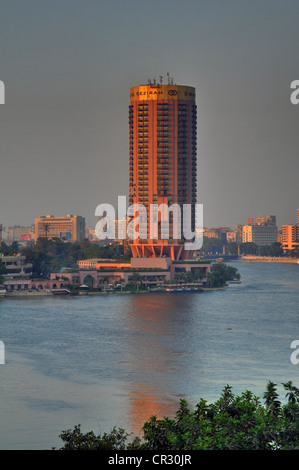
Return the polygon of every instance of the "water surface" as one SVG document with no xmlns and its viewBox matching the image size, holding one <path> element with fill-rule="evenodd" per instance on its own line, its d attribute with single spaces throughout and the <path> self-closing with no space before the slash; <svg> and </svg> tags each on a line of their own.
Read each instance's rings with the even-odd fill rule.
<svg viewBox="0 0 299 470">
<path fill-rule="evenodd" d="M 232 385 L 235 393 L 249 389 L 259 396 L 263 395 L 267 381 L 272 380 L 279 385 L 278 390 L 284 395 L 281 382 L 291 380 L 298 386 L 299 365 L 293 365 L 290 360 L 292 340 L 299 339 L 298 322 L 299 290 L 299 265 L 234 263 L 242 277 L 242 284 L 231 285 L 228 290 L 197 294 L 153 294 L 34 298 L 30 299 L 1 299 L 0 304 L 0 338 L 5 344 L 6 364 L 0 366 L 0 449 L 43 449 L 62 445 L 59 435 L 61 431 L 80 423 L 84 432 L 93 429 L 95 433 L 110 431 L 115 424 L 140 435 L 143 423 L 154 413 L 160 417 L 173 415 L 177 409 L 180 398 L 186 398 L 192 407 L 202 398 L 212 401 L 217 399 L 226 384 Z"/>
</svg>

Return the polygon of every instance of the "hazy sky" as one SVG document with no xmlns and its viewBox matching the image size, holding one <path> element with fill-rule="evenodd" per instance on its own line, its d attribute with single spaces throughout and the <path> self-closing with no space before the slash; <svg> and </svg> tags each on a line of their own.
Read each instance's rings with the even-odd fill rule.
<svg viewBox="0 0 299 470">
<path fill-rule="evenodd" d="M 249 217 L 276 215 L 279 225 L 296 222 L 296 210 L 299 206 L 298 176 L 299 128 L 299 107 L 290 103 L 290 83 L 299 77 L 298 47 L 299 43 L 299 0 L 236 1 L 224 0 L 162 0 L 158 1 L 112 0 L 107 1 L 93 0 L 0 0 L 0 78 L 6 85 L 6 105 L 0 105 L 0 223 L 6 225 L 30 225 L 38 215 L 82 214 L 93 227 L 96 223 L 95 208 L 100 203 L 116 204 L 118 195 L 127 195 L 129 178 L 128 113 L 130 87 L 139 85 L 168 72 L 177 84 L 195 86 L 198 109 L 198 202 L 204 204 L 204 226 L 232 226 L 246 222 Z"/>
</svg>

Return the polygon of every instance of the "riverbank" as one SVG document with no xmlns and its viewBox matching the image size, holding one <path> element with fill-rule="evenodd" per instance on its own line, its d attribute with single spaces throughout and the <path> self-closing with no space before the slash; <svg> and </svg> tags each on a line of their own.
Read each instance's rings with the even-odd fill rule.
<svg viewBox="0 0 299 470">
<path fill-rule="evenodd" d="M 299 260 L 298 258 L 294 258 L 274 257 L 265 257 L 249 255 L 247 255 L 241 257 L 234 261 L 253 262 L 276 263 L 295 264 L 299 264 Z"/>
<path fill-rule="evenodd" d="M 79 293 L 67 295 L 63 295 L 63 297 L 73 297 L 96 296 L 118 295 L 145 294 L 155 294 L 159 293 L 163 294 L 180 293 L 196 293 L 211 292 L 219 290 L 224 290 L 228 289 L 229 285 L 226 285 L 222 287 L 216 287 L 212 288 L 208 287 L 202 287 L 197 290 L 190 290 L 186 289 L 181 290 L 177 289 L 171 290 L 161 289 L 153 290 L 119 291 L 91 291 L 86 293 L 80 294 Z M 19 298 L 36 298 L 49 296 L 53 297 L 53 293 L 50 291 L 39 291 L 35 292 L 23 291 L 18 291 L 14 292 L 7 292 L 6 295 L 0 298 L 10 298 L 14 299 Z"/>
</svg>

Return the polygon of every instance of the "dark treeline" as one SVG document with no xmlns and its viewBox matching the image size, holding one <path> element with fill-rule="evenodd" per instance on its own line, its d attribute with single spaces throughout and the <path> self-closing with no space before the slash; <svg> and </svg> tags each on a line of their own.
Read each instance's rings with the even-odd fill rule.
<svg viewBox="0 0 299 470">
<path fill-rule="evenodd" d="M 126 248 L 126 252 L 124 255 L 124 246 L 119 243 L 108 244 L 104 246 L 100 246 L 96 243 L 90 242 L 87 238 L 79 242 L 66 242 L 58 238 L 51 239 L 39 238 L 35 244 L 26 248 L 22 248 L 15 242 L 11 245 L 7 245 L 2 242 L 0 252 L 6 255 L 12 255 L 18 253 L 26 256 L 27 261 L 33 265 L 33 278 L 46 277 L 52 272 L 58 272 L 65 267 L 76 269 L 78 261 L 83 259 L 96 258 L 118 259 L 129 260 L 131 256 L 130 246 Z"/>
</svg>

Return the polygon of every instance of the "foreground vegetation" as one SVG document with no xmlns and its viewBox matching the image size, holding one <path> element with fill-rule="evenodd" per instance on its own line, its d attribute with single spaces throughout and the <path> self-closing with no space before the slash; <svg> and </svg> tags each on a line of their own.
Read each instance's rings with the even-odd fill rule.
<svg viewBox="0 0 299 470">
<path fill-rule="evenodd" d="M 123 428 L 114 428 L 111 432 L 96 436 L 93 431 L 82 434 L 80 425 L 75 426 L 73 430 L 63 431 L 60 436 L 65 445 L 59 450 L 154 450 L 158 451 L 197 450 L 299 450 L 299 389 L 290 381 L 283 384 L 286 394 L 287 403 L 283 405 L 279 399 L 276 384 L 270 381 L 263 396 L 264 405 L 260 399 L 247 390 L 240 395 L 234 395 L 231 386 L 227 385 L 220 397 L 215 403 L 209 404 L 202 398 L 192 412 L 185 400 L 181 400 L 179 408 L 173 420 L 168 417 L 159 420 L 154 415 L 143 426 L 143 438 L 135 437 L 128 433 Z"/>
</svg>

